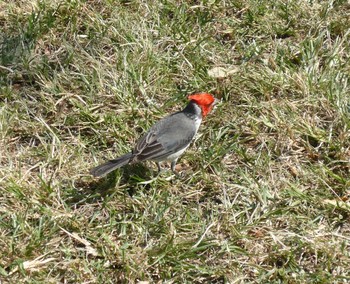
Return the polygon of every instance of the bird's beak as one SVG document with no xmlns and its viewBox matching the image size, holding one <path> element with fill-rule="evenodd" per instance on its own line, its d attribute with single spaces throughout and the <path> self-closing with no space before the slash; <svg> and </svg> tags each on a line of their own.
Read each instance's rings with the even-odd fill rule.
<svg viewBox="0 0 350 284">
<path fill-rule="evenodd" d="M 213 103 L 212 102 L 211 108 L 212 112 L 214 112 L 219 104 L 221 103 L 221 100 L 220 100 L 216 98 L 215 99 Z"/>
<path fill-rule="evenodd" d="M 221 102 L 222 101 L 216 98 L 215 99 L 212 105 L 213 109 L 217 109 L 216 108 Z"/>
</svg>

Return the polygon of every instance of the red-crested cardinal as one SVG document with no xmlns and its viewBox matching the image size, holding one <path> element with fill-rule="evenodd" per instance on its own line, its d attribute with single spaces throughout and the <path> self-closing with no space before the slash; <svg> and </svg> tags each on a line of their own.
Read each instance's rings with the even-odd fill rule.
<svg viewBox="0 0 350 284">
<path fill-rule="evenodd" d="M 153 125 L 146 134 L 139 139 L 131 153 L 125 154 L 118 158 L 109 161 L 90 170 L 90 173 L 96 177 L 102 177 L 114 170 L 128 164 L 149 160 L 156 161 L 159 171 L 161 170 L 160 161 L 167 161 L 171 162 L 171 169 L 174 174 L 178 175 L 175 169 L 176 162 L 188 147 L 196 134 L 203 118 L 211 111 L 215 103 L 215 99 L 211 94 L 205 93 L 196 93 L 188 96 L 190 101 L 186 107 L 181 111 L 175 113 L 163 118 Z"/>
</svg>

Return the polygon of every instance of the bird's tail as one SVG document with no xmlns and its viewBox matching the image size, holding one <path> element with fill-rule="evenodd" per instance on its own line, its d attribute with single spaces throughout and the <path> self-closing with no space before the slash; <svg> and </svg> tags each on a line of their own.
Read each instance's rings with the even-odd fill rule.
<svg viewBox="0 0 350 284">
<path fill-rule="evenodd" d="M 97 177 L 101 177 L 106 175 L 112 171 L 125 165 L 129 163 L 130 163 L 131 160 L 133 156 L 132 153 L 128 153 L 116 159 L 112 160 L 109 161 L 90 170 L 90 172 L 93 176 Z"/>
</svg>

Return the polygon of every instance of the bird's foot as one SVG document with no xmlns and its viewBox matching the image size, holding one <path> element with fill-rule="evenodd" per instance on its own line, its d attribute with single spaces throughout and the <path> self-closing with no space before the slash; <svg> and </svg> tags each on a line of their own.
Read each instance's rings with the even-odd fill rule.
<svg viewBox="0 0 350 284">
<path fill-rule="evenodd" d="M 181 171 L 183 172 L 179 172 L 175 170 L 176 171 L 172 171 L 173 173 L 176 177 L 181 179 L 186 177 L 186 176 L 185 172 Z"/>
</svg>

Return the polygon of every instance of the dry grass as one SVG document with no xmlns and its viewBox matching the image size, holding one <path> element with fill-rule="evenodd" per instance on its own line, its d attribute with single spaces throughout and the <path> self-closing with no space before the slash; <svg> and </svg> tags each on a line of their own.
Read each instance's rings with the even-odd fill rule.
<svg viewBox="0 0 350 284">
<path fill-rule="evenodd" d="M 345 283 L 350 281 L 350 177 L 350 98 L 349 93 L 350 5 L 345 1 L 151 1 L 9 1 L 0 3 L 0 186 L 0 283 L 168 283 Z M 181 160 L 178 167 L 187 174 L 182 180 L 166 174 L 153 180 L 155 166 L 150 163 L 122 168 L 102 180 L 94 180 L 87 171 L 100 162 L 128 151 L 136 139 L 158 119 L 186 105 L 185 95 L 197 90 L 210 91 L 223 101 L 205 121 L 197 139 Z"/>
</svg>

